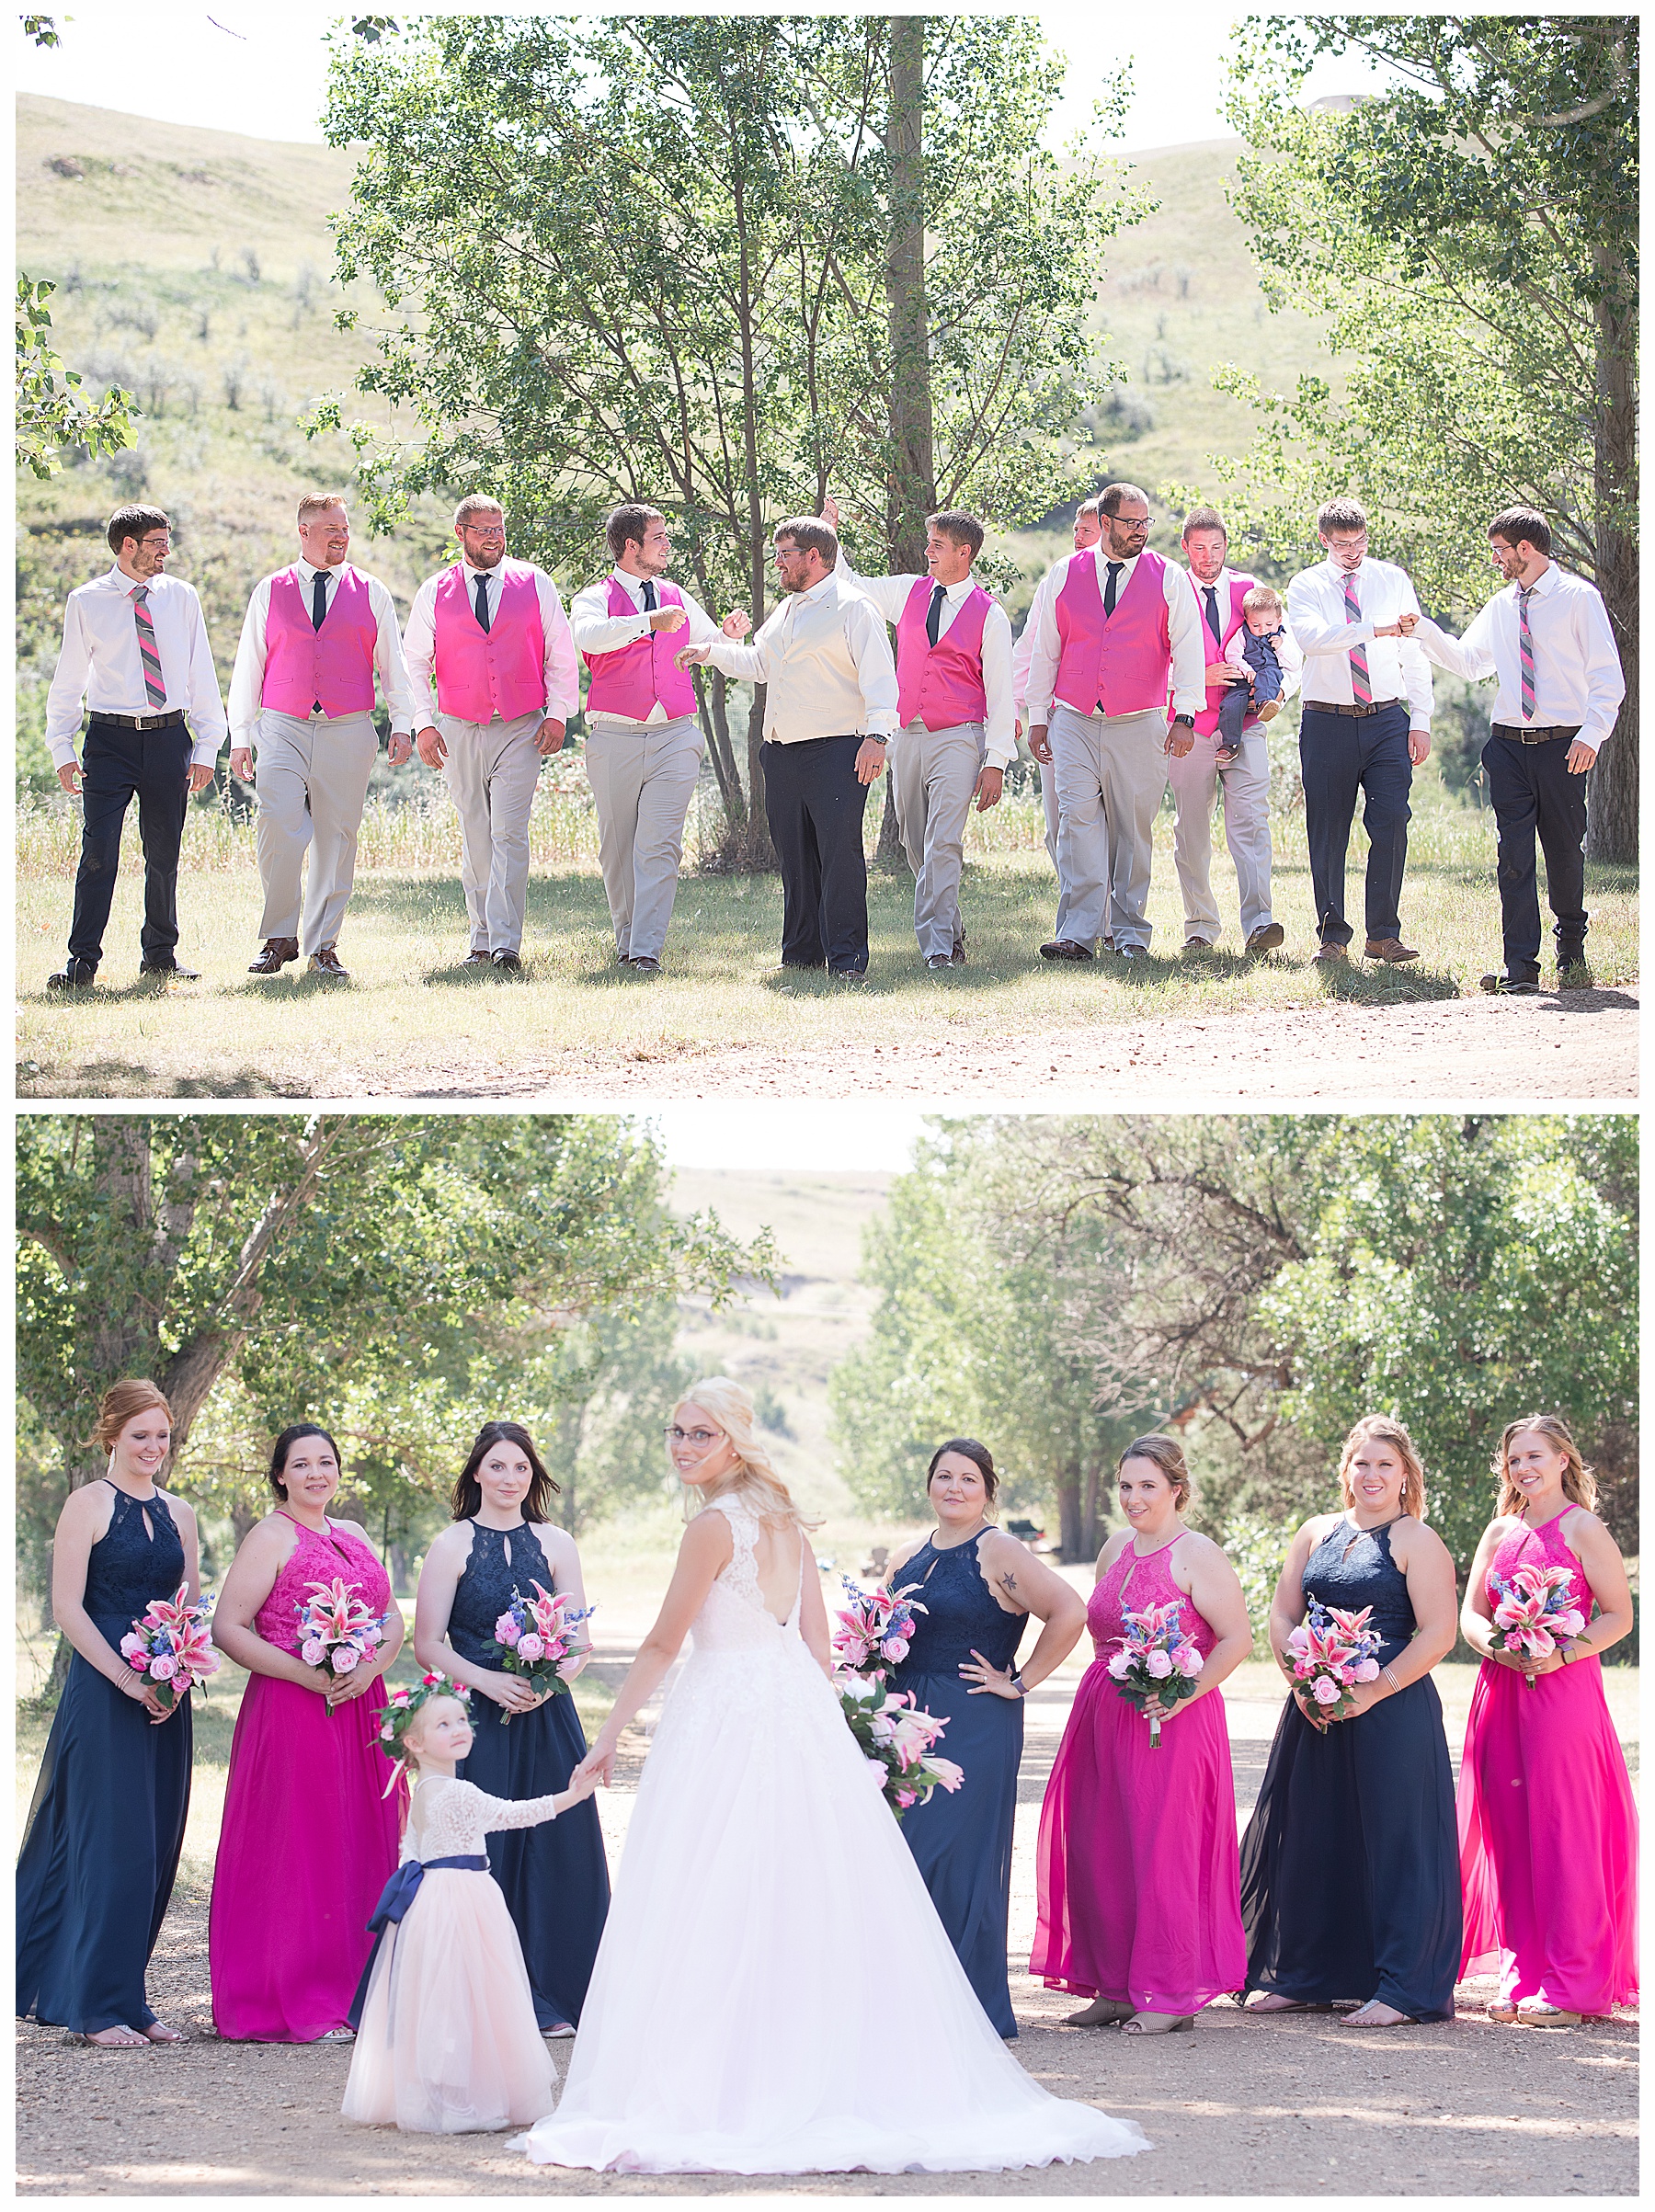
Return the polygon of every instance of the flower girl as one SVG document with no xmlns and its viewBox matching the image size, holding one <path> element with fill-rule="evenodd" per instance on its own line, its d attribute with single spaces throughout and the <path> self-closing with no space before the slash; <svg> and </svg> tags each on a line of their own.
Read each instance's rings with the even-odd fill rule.
<svg viewBox="0 0 1655 2212">
<path fill-rule="evenodd" d="M 359 2033 L 341 2110 L 350 2120 L 422 2133 L 493 2130 L 533 2122 L 552 2110 L 555 2101 L 555 2073 L 539 2030 L 519 1940 L 502 1893 L 489 1872 L 484 1840 L 492 1831 L 538 1825 L 590 1795 L 597 1778 L 587 1774 L 564 1792 L 515 1802 L 492 1796 L 454 1774 L 473 1742 L 462 1686 L 429 1673 L 414 1688 L 394 1691 L 382 1718 L 381 1741 L 415 1776 L 401 1863 L 369 1924 L 378 1938 L 350 2014 Z"/>
</svg>

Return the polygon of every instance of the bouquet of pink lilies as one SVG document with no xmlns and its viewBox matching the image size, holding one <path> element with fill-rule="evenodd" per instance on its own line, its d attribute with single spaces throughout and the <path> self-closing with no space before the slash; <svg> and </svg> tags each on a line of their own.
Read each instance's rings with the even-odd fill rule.
<svg viewBox="0 0 1655 2212">
<path fill-rule="evenodd" d="M 870 1593 L 862 1591 L 848 1577 L 840 1578 L 850 1602 L 836 1615 L 839 1625 L 832 1635 L 832 1650 L 837 1668 L 858 1673 L 898 1664 L 907 1657 L 914 1631 L 913 1614 L 929 1610 L 902 1591 L 893 1593 L 882 1584 Z"/>
<path fill-rule="evenodd" d="M 1169 1707 L 1193 1696 L 1204 1661 L 1194 1639 L 1181 1628 L 1181 1605 L 1175 1602 L 1163 1606 L 1151 1605 L 1122 1613 L 1124 1628 L 1117 1651 L 1106 1661 L 1107 1670 L 1117 1683 L 1121 1694 L 1141 1710 L 1153 1699 Z M 1150 1719 L 1150 1749 L 1160 1749 L 1160 1716 Z"/>
<path fill-rule="evenodd" d="M 525 1599 L 514 1584 L 510 1603 L 497 1619 L 490 1653 L 502 1671 L 524 1677 L 540 1694 L 568 1693 L 573 1685 L 557 1671 L 561 1663 L 589 1640 L 574 1636 L 576 1625 L 588 1618 L 595 1608 L 576 1609 L 567 1595 L 551 1593 L 531 1579 L 532 1596 Z M 509 1724 L 510 1713 L 502 1712 L 502 1725 Z"/>
<path fill-rule="evenodd" d="M 1355 1686 L 1375 1681 L 1381 1669 L 1375 1655 L 1384 1639 L 1368 1626 L 1372 1607 L 1356 1612 L 1324 1606 L 1312 1599 L 1307 1620 L 1294 1628 L 1288 1638 L 1294 1679 L 1319 1710 L 1317 1725 L 1324 1727 L 1353 1705 Z"/>
<path fill-rule="evenodd" d="M 1579 1635 L 1587 1624 L 1572 1599 L 1572 1571 L 1564 1567 L 1525 1564 L 1516 1568 L 1509 1579 L 1495 1576 L 1490 1578 L 1499 1596 L 1493 1617 L 1501 1648 L 1535 1659 L 1548 1657 L 1557 1648 L 1558 1641 Z M 1524 1679 L 1530 1691 L 1535 1687 L 1535 1676 L 1525 1671 Z"/>
<path fill-rule="evenodd" d="M 300 1657 L 306 1665 L 319 1667 L 333 1679 L 346 1678 L 378 1652 L 386 1615 L 375 1616 L 356 1593 L 358 1586 L 337 1579 L 330 1583 L 316 1581 L 305 1586 L 313 1593 L 303 1605 L 294 1604 L 300 1617 Z M 330 1701 L 328 1710 L 330 1719 L 334 1709 Z"/>
<path fill-rule="evenodd" d="M 947 1724 L 915 1706 L 910 1693 L 888 1691 L 882 1677 L 847 1671 L 836 1674 L 835 1684 L 844 1716 L 886 1801 L 898 1821 L 912 1805 L 924 1803 L 937 1786 L 953 1793 L 959 1788 L 964 1776 L 958 1763 L 934 1755 L 932 1749 Z"/>
<path fill-rule="evenodd" d="M 120 1642 L 119 1649 L 130 1667 L 154 1685 L 157 1700 L 167 1712 L 188 1698 L 193 1687 L 220 1668 L 221 1659 L 211 1646 L 205 1605 L 188 1603 L 185 1583 L 170 1600 L 154 1599 Z"/>
</svg>

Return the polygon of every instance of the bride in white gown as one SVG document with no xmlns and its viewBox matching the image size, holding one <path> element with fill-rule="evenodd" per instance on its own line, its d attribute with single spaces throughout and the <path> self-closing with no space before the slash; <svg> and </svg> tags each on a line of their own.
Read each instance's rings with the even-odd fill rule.
<svg viewBox="0 0 1655 2212">
<path fill-rule="evenodd" d="M 749 1394 L 722 1376 L 699 1385 L 675 1412 L 671 1453 L 681 1480 L 702 1491 L 663 1608 L 585 1762 L 609 1780 L 621 1732 L 656 1690 L 690 1632 L 695 1648 L 659 1721 L 633 1812 L 616 1888 L 558 2110 L 513 2143 L 539 2163 L 625 2172 L 779 2173 L 850 2171 L 988 2171 L 1130 2154 L 1149 2147 L 1137 2125 L 1046 2093 L 1006 2050 L 975 1997 L 870 1768 L 845 1725 L 828 1679 L 829 1632 L 817 1573 L 799 1513 L 757 1439 Z"/>
</svg>

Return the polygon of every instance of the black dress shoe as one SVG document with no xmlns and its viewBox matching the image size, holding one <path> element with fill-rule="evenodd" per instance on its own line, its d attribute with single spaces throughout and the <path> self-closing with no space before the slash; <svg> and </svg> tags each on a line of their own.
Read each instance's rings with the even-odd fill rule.
<svg viewBox="0 0 1655 2212">
<path fill-rule="evenodd" d="M 71 959 L 66 962 L 63 971 L 51 973 L 47 979 L 48 989 L 64 991 L 90 988 L 96 981 L 97 970 L 95 965 L 86 962 Z"/>
<path fill-rule="evenodd" d="M 1091 961 L 1094 956 L 1090 947 L 1073 940 L 1054 940 L 1042 944 L 1039 949 L 1041 956 L 1045 959 L 1080 963 Z"/>
<path fill-rule="evenodd" d="M 174 961 L 153 963 L 148 961 L 141 963 L 140 974 L 144 976 L 169 977 L 178 980 L 200 980 L 200 972 L 190 970 Z"/>
<path fill-rule="evenodd" d="M 462 969 L 471 970 L 491 967 L 493 956 L 487 949 L 473 949 L 468 953 L 462 964 Z"/>
<path fill-rule="evenodd" d="M 1558 988 L 1582 989 L 1592 987 L 1592 976 L 1583 949 L 1574 949 L 1567 952 L 1559 951 L 1557 957 Z"/>
<path fill-rule="evenodd" d="M 632 974 L 639 975 L 655 975 L 662 973 L 662 964 L 659 959 L 653 956 L 630 956 L 625 963 Z"/>
<path fill-rule="evenodd" d="M 1479 978 L 1479 988 L 1487 994 L 1504 996 L 1539 996 L 1538 981 L 1523 978 L 1513 978 L 1502 974 L 1486 974 Z"/>
<path fill-rule="evenodd" d="M 519 954 L 515 951 L 501 949 L 492 952 L 491 966 L 496 973 L 514 973 L 520 972 L 522 964 Z"/>
</svg>

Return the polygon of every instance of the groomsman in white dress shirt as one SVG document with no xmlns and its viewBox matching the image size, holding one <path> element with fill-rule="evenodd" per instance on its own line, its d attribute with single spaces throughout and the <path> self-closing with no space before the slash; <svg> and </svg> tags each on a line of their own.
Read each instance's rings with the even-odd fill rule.
<svg viewBox="0 0 1655 2212">
<path fill-rule="evenodd" d="M 1205 703 L 1200 619 L 1182 573 L 1147 546 L 1149 519 L 1147 495 L 1137 486 L 1115 483 L 1100 494 L 1103 534 L 1097 547 L 1064 561 L 1041 602 L 1028 678 L 1031 752 L 1055 768 L 1059 815 L 1059 868 L 1071 894 L 1065 935 L 1041 945 L 1042 957 L 1087 962 L 1113 919 L 1115 954 L 1130 961 L 1147 958 L 1152 930 L 1147 916 L 1154 819 L 1168 782 L 1168 760 L 1192 749 L 1194 715 Z"/>
<path fill-rule="evenodd" d="M 999 803 L 1016 744 L 1011 674 L 1013 642 L 1007 612 L 970 574 L 986 535 L 979 519 L 963 511 L 944 510 L 927 518 L 927 574 L 866 577 L 851 569 L 841 548 L 839 570 L 865 591 L 896 633 L 900 726 L 890 742 L 890 765 L 898 828 L 915 880 L 915 929 L 921 955 L 932 971 L 966 963 L 959 902 L 964 827 L 974 799 L 980 813 Z M 838 502 L 826 499 L 824 516 L 838 530 Z"/>
<path fill-rule="evenodd" d="M 1176 803 L 1175 855 L 1184 909 L 1185 949 L 1195 952 L 1211 948 L 1222 935 L 1222 922 L 1210 884 L 1212 811 L 1216 787 L 1222 804 L 1226 838 L 1237 873 L 1240 925 L 1247 952 L 1257 953 L 1281 947 L 1286 933 L 1271 910 L 1270 762 L 1263 725 L 1280 711 L 1280 700 L 1265 701 L 1244 723 L 1238 758 L 1220 774 L 1216 763 L 1219 704 L 1236 672 L 1228 658 L 1245 637 L 1243 600 L 1258 580 L 1227 565 L 1227 532 L 1216 508 L 1198 506 L 1186 519 L 1181 537 L 1201 621 L 1207 688 L 1204 706 L 1195 718 L 1193 749 L 1170 762 L 1170 778 Z M 1296 688 L 1303 659 L 1286 629 L 1277 642 L 1284 699 Z"/>
<path fill-rule="evenodd" d="M 684 640 L 701 645 L 720 633 L 691 594 L 665 580 L 673 554 L 666 517 L 652 506 L 630 501 L 614 507 L 606 521 L 606 539 L 615 564 L 610 574 L 576 595 L 570 610 L 575 643 L 590 670 L 585 759 L 599 824 L 599 856 L 621 966 L 639 975 L 658 975 L 676 895 L 683 831 L 704 750 L 692 678 L 676 658 Z"/>
<path fill-rule="evenodd" d="M 462 559 L 419 586 L 404 635 L 418 753 L 427 765 L 440 770 L 462 820 L 462 878 L 471 934 L 464 967 L 519 973 L 530 863 L 530 816 L 543 758 L 559 749 L 578 701 L 577 656 L 554 578 L 531 564 L 507 559 L 503 507 L 490 496 L 474 493 L 460 500 L 453 522 Z"/>
<path fill-rule="evenodd" d="M 1027 693 L 1028 674 L 1044 596 L 1064 571 L 1061 564 L 1042 577 L 1022 630 L 1014 644 L 1012 668 L 1013 696 L 1017 735 L 1022 738 L 1028 725 Z M 1044 843 L 1058 881 L 1058 902 L 1054 935 L 1055 941 L 1066 940 L 1069 894 L 1058 865 L 1058 814 L 1055 774 L 1049 764 L 1040 770 L 1040 787 L 1045 827 Z M 1079 505 L 1073 526 L 1073 548 L 1076 553 L 1095 546 L 1101 536 L 1101 514 L 1096 496 Z M 1104 950 L 1113 950 L 1113 925 L 1101 940 Z"/>
<path fill-rule="evenodd" d="M 896 674 L 883 618 L 865 592 L 838 571 L 838 535 L 825 519 L 804 516 L 785 519 L 774 531 L 775 561 L 782 595 L 780 605 L 746 645 L 724 634 L 681 650 L 686 664 L 711 661 L 726 673 L 767 687 L 761 756 L 767 818 L 778 855 L 784 893 L 782 965 L 827 969 L 837 981 L 861 983 L 868 966 L 867 878 L 862 838 L 867 790 L 884 770 L 886 748 L 898 719 Z"/>
<path fill-rule="evenodd" d="M 1607 611 L 1596 588 L 1552 562 L 1550 527 L 1534 508 L 1513 507 L 1490 524 L 1490 554 L 1506 583 L 1457 641 L 1422 616 L 1412 633 L 1430 661 L 1469 680 L 1498 679 L 1490 734 L 1481 754 L 1498 827 L 1498 881 L 1502 910 L 1503 969 L 1481 977 L 1482 989 L 1500 995 L 1534 996 L 1538 988 L 1541 934 L 1535 858 L 1536 833 L 1545 858 L 1559 984 L 1590 982 L 1585 968 L 1584 852 L 1587 773 L 1613 731 L 1626 686 Z"/>
<path fill-rule="evenodd" d="M 261 950 L 248 972 L 269 976 L 305 952 L 310 971 L 334 980 L 348 979 L 336 947 L 352 885 L 360 818 L 379 741 L 372 717 L 377 673 L 391 722 L 389 760 L 398 766 L 412 754 L 413 707 L 394 603 L 386 585 L 347 562 L 350 536 L 347 503 L 341 495 L 307 495 L 298 502 L 299 561 L 257 585 L 246 613 L 231 682 L 232 771 L 250 780 L 257 750 L 257 855 L 264 893 Z M 310 854 L 308 888 L 302 884 L 306 850 Z"/>
<path fill-rule="evenodd" d="M 1400 940 L 1400 908 L 1412 770 L 1430 756 L 1432 685 L 1423 652 L 1405 636 L 1399 619 L 1421 612 L 1411 582 L 1399 567 L 1369 558 L 1366 511 L 1353 498 L 1336 498 L 1319 509 L 1317 531 L 1329 558 L 1292 578 L 1287 595 L 1287 624 L 1305 657 L 1299 749 L 1321 962 L 1345 962 L 1353 932 L 1343 910 L 1346 859 L 1356 799 L 1364 796 L 1364 826 L 1370 840 L 1365 885 L 1366 957 L 1398 964 L 1420 956 Z"/>
<path fill-rule="evenodd" d="M 65 967 L 47 979 L 54 990 L 91 986 L 101 959 L 128 806 L 136 796 L 145 874 L 144 918 L 141 932 L 141 973 L 195 980 L 177 962 L 177 874 L 188 798 L 210 783 L 227 725 L 199 597 L 191 585 L 164 574 L 170 549 L 169 518 L 158 508 L 131 504 L 115 511 L 106 532 L 116 564 L 107 574 L 70 592 L 63 644 L 48 698 L 46 738 L 63 790 L 83 797 L 83 835 Z M 90 709 L 80 763 L 75 757 L 84 704 Z"/>
</svg>

